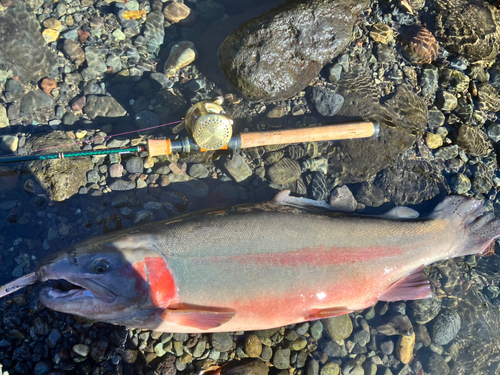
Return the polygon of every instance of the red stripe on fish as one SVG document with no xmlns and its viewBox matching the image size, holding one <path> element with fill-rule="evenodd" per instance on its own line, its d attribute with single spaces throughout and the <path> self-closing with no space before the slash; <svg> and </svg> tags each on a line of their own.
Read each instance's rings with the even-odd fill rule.
<svg viewBox="0 0 500 375">
<path fill-rule="evenodd" d="M 143 260 L 136 262 L 132 266 L 135 271 L 136 283 L 136 290 L 141 291 L 144 289 L 140 281 L 147 284 L 152 302 L 157 306 L 161 307 L 165 307 L 173 303 L 178 303 L 178 299 L 177 290 L 174 279 L 165 260 L 161 257 L 156 257 L 154 258 L 148 257 Z"/>
<path fill-rule="evenodd" d="M 326 248 L 322 245 L 315 247 L 306 247 L 294 252 L 252 254 L 212 257 L 206 257 L 199 259 L 193 259 L 192 262 L 206 262 L 211 264 L 224 263 L 235 263 L 240 266 L 256 264 L 267 266 L 290 267 L 303 267 L 308 265 L 315 266 L 325 266 L 361 262 L 366 262 L 383 258 L 389 258 L 401 256 L 403 253 L 402 249 L 398 247 L 384 247 L 358 248 L 354 247 L 334 248 Z"/>
<path fill-rule="evenodd" d="M 172 303 L 178 302 L 177 295 L 177 291 L 174 279 L 165 260 L 159 256 L 155 258 L 146 258 L 145 261 L 149 276 L 149 284 L 151 296 L 154 303 L 158 306 L 165 307 Z"/>
</svg>

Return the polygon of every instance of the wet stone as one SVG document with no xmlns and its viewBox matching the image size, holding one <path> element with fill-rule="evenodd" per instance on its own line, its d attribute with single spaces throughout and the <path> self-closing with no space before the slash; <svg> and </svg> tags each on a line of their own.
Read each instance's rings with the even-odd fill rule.
<svg viewBox="0 0 500 375">
<path fill-rule="evenodd" d="M 475 176 L 472 181 L 472 184 L 475 191 L 479 193 L 486 194 L 490 191 L 493 185 L 490 179 L 486 177 L 480 176 Z"/>
<path fill-rule="evenodd" d="M 452 341 L 456 336 L 461 326 L 461 320 L 459 315 L 456 311 L 448 309 L 443 309 L 440 313 L 436 318 L 433 323 L 432 328 L 432 339 L 434 343 L 441 345 L 446 345 Z"/>
<path fill-rule="evenodd" d="M 109 189 L 116 191 L 121 191 L 132 190 L 136 188 L 136 184 L 135 181 L 127 181 L 119 179 L 114 181 L 109 185 Z"/>
<path fill-rule="evenodd" d="M 275 351 L 273 358 L 273 364 L 277 369 L 281 370 L 285 370 L 289 368 L 290 364 L 290 353 L 291 355 L 290 349 L 284 349 L 280 348 Z"/>
<path fill-rule="evenodd" d="M 467 192 L 471 189 L 471 183 L 470 179 L 466 176 L 462 174 L 458 173 L 458 174 L 453 175 L 450 182 L 450 186 L 453 192 L 459 195 L 465 194 Z"/>
<path fill-rule="evenodd" d="M 84 108 L 84 111 L 91 120 L 95 119 L 99 117 L 106 117 L 111 118 L 124 116 L 127 112 L 116 100 L 116 99 L 110 96 L 105 96 L 89 95 L 87 98 L 87 103 Z"/>
<path fill-rule="evenodd" d="M 52 107 L 53 103 L 53 98 L 41 90 L 36 90 L 27 94 L 21 99 L 20 110 L 24 115 L 31 115 L 41 110 L 46 109 Z"/>
<path fill-rule="evenodd" d="M 59 331 L 55 329 L 53 329 L 50 333 L 47 341 L 49 348 L 53 349 L 54 348 L 56 347 L 57 343 L 61 337 L 61 335 Z"/>
<path fill-rule="evenodd" d="M 247 356 L 251 358 L 256 358 L 260 356 L 262 352 L 262 344 L 258 336 L 254 334 L 250 334 L 245 338 L 244 345 L 244 350 Z"/>
<path fill-rule="evenodd" d="M 488 136 L 492 141 L 497 142 L 500 140 L 500 123 L 493 123 L 488 127 L 487 132 Z M 0 119 L 0 124 L 1 124 L 1 120 Z"/>
<path fill-rule="evenodd" d="M 44 375 L 48 374 L 51 369 L 52 371 L 52 367 L 49 363 L 42 361 L 43 362 L 38 362 L 35 366 L 34 370 L 33 371 L 33 375 Z"/>
<path fill-rule="evenodd" d="M 380 344 L 380 349 L 384 354 L 389 355 L 393 353 L 394 349 L 394 342 L 391 340 L 386 340 L 381 343 Z"/>
<path fill-rule="evenodd" d="M 445 146 L 438 149 L 436 150 L 434 154 L 436 158 L 441 158 L 445 160 L 449 160 L 457 157 L 458 155 L 458 145 L 454 145 L 450 146 Z"/>
<path fill-rule="evenodd" d="M 124 349 L 123 355 L 122 355 L 125 362 L 131 364 L 136 362 L 138 354 L 138 352 L 139 351 L 135 350 L 126 349 L 125 351 Z"/>
<path fill-rule="evenodd" d="M 129 159 L 128 159 L 126 163 L 125 168 L 129 173 L 142 173 L 144 169 L 144 164 L 142 158 L 138 157 L 133 157 Z"/>
<path fill-rule="evenodd" d="M 106 72 L 107 68 L 106 64 L 103 59 L 101 54 L 101 50 L 96 47 L 89 46 L 85 48 L 85 56 L 87 63 L 88 67 L 93 70 L 94 73 L 100 75 Z"/>
<path fill-rule="evenodd" d="M 272 182 L 276 184 L 286 184 L 295 181 L 299 178 L 301 174 L 301 170 L 300 165 L 297 161 L 292 160 L 288 158 L 283 158 L 278 162 L 270 167 L 267 171 L 267 175 Z"/>
<path fill-rule="evenodd" d="M 429 357 L 424 359 L 422 364 L 425 371 L 431 375 L 446 375 L 450 374 L 450 369 L 447 363 L 443 357 L 435 353 L 431 353 Z"/>
<path fill-rule="evenodd" d="M 321 368 L 320 375 L 339 375 L 340 373 L 340 367 L 337 363 L 333 362 L 330 362 L 326 364 Z M 343 372 L 346 374 L 351 374 L 351 372 Z"/>
<path fill-rule="evenodd" d="M 318 375 L 319 373 L 319 362 L 316 360 L 312 358 L 310 358 L 308 362 L 307 367 L 306 374 L 309 375 Z"/>
<path fill-rule="evenodd" d="M 206 345 L 206 341 L 204 339 L 200 339 L 197 343 L 193 351 L 193 356 L 194 358 L 198 358 L 202 356 L 205 350 Z"/>
<path fill-rule="evenodd" d="M 323 331 L 323 325 L 320 320 L 315 320 L 317 321 L 312 322 L 310 326 L 310 331 L 311 335 L 314 339 L 318 340 L 321 338 Z"/>
<path fill-rule="evenodd" d="M 66 39 L 63 44 L 63 51 L 68 58 L 74 63 L 78 66 L 82 65 L 85 62 L 86 58 L 85 53 L 81 47 L 76 43 L 72 40 Z"/>
<path fill-rule="evenodd" d="M 124 168 L 122 164 L 118 163 L 113 163 L 109 168 L 109 173 L 110 177 L 114 178 L 118 178 L 122 177 Z"/>
<path fill-rule="evenodd" d="M 422 74 L 420 84 L 424 97 L 429 98 L 433 97 L 436 92 L 438 88 L 439 72 L 437 68 L 433 66 L 430 68 L 426 68 L 422 70 Z"/>
<path fill-rule="evenodd" d="M 437 104 L 438 108 L 444 111 L 450 111 L 456 108 L 458 104 L 457 97 L 453 94 L 446 91 L 440 91 L 437 95 Z"/>
<path fill-rule="evenodd" d="M 349 188 L 345 185 L 337 187 L 333 190 L 330 196 L 329 201 L 330 205 L 337 211 L 348 212 L 354 212 L 357 207 L 357 202 Z"/>
<path fill-rule="evenodd" d="M 353 331 L 353 327 L 351 319 L 349 315 L 345 314 L 340 316 L 326 319 L 322 320 L 322 322 L 327 333 L 334 341 L 340 341 L 345 339 L 349 337 Z"/>
<path fill-rule="evenodd" d="M 334 116 L 341 108 L 344 102 L 344 98 L 342 96 L 327 89 L 319 87 L 316 87 L 312 89 L 310 97 L 316 108 L 319 113 L 324 116 Z"/>
<path fill-rule="evenodd" d="M 227 158 L 224 164 L 224 166 L 231 175 L 235 180 L 236 182 L 240 182 L 245 180 L 252 175 L 252 170 L 245 161 L 243 157 L 238 154 L 234 154 L 232 159 Z"/>
<path fill-rule="evenodd" d="M 435 149 L 441 147 L 443 144 L 443 140 L 441 136 L 436 134 L 431 133 L 427 132 L 425 136 L 426 142 L 429 148 L 431 149 Z"/>
<path fill-rule="evenodd" d="M 313 174 L 313 178 L 311 184 L 311 191 L 313 199 L 318 200 L 326 200 L 327 197 L 329 192 L 326 185 L 326 181 L 325 176 L 322 172 L 316 172 Z"/>
<path fill-rule="evenodd" d="M 81 344 L 77 344 L 73 346 L 72 350 L 77 354 L 83 357 L 89 356 L 88 355 L 90 351 L 90 347 L 87 345 Z"/>
<path fill-rule="evenodd" d="M 204 178 L 208 177 L 209 173 L 208 169 L 204 166 L 201 164 L 194 164 L 190 166 L 189 170 L 188 175 L 194 178 Z"/>
</svg>

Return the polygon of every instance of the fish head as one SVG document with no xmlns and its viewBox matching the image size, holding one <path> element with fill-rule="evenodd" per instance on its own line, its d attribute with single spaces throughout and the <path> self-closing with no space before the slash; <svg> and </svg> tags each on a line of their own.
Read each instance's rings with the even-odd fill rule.
<svg viewBox="0 0 500 375">
<path fill-rule="evenodd" d="M 77 287 L 66 291 L 50 286 L 44 287 L 40 293 L 40 301 L 44 306 L 57 311 L 82 316 L 89 319 L 131 326 L 144 322 L 157 311 L 161 304 L 169 304 L 176 296 L 175 284 L 172 279 L 165 284 L 160 283 L 161 278 L 165 278 L 165 273 L 169 274 L 165 259 L 158 250 L 158 241 L 156 237 L 131 232 L 116 236 L 110 235 L 95 238 L 79 244 L 67 250 L 46 258 L 39 265 L 36 273 L 40 281 L 57 280 L 64 280 Z"/>
</svg>

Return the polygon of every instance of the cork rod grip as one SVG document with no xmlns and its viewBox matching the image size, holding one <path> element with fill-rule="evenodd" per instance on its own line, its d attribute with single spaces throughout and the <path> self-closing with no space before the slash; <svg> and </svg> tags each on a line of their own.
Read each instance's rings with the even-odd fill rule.
<svg viewBox="0 0 500 375">
<path fill-rule="evenodd" d="M 241 133 L 241 148 L 245 148 L 269 145 L 319 141 L 340 140 L 377 136 L 379 125 L 376 123 L 368 121 L 356 122 L 303 128 L 271 131 Z"/>
</svg>

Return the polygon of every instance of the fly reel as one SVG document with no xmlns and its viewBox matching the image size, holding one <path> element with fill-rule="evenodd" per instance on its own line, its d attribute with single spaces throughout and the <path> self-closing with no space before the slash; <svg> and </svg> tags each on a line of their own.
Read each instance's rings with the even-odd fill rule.
<svg viewBox="0 0 500 375">
<path fill-rule="evenodd" d="M 185 128 L 192 136 L 196 144 L 200 147 L 200 151 L 211 151 L 225 149 L 230 141 L 232 136 L 232 129 L 233 121 L 227 117 L 221 106 L 223 99 L 218 97 L 214 102 L 208 101 L 202 101 L 192 106 L 187 112 L 184 123 Z"/>
</svg>

